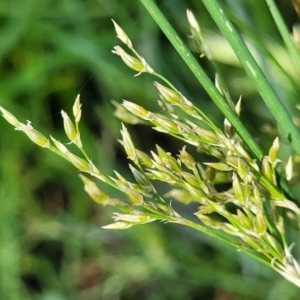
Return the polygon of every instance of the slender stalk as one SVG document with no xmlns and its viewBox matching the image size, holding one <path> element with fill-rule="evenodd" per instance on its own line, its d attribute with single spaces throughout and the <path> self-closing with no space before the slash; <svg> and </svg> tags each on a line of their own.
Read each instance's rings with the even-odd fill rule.
<svg viewBox="0 0 300 300">
<path fill-rule="evenodd" d="M 255 141 L 229 106 L 226 101 L 221 95 L 213 83 L 202 68 L 194 57 L 167 20 L 153 1 L 154 0 L 141 0 L 142 3 L 153 18 L 168 38 L 174 47 L 206 91 L 217 106 L 234 127 L 243 140 L 248 146 L 253 153 L 257 159 L 261 160 L 263 155 L 261 150 Z"/>
</svg>

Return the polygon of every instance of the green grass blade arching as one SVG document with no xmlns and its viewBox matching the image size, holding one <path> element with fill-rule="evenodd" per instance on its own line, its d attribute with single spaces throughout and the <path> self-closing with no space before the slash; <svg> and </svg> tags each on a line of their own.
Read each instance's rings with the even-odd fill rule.
<svg viewBox="0 0 300 300">
<path fill-rule="evenodd" d="M 187 47 L 182 41 L 170 24 L 166 19 L 157 6 L 152 0 L 141 0 L 142 3 L 158 25 L 167 37 L 190 69 L 209 95 L 216 105 L 231 123 L 243 140 L 248 146 L 253 153 L 257 159 L 262 160 L 262 152 L 252 137 L 221 95 L 215 86 L 202 68 L 198 63 L 191 53 Z"/>
<path fill-rule="evenodd" d="M 261 70 L 249 51 L 244 42 L 237 31 L 234 27 L 217 0 L 201 0 L 207 9 L 224 36 L 230 44 L 250 79 L 252 80 L 267 106 L 279 125 L 284 135 L 289 141 L 295 152 L 300 155 L 300 134 L 288 113 L 278 98 Z"/>
<path fill-rule="evenodd" d="M 266 2 L 269 8 L 273 18 L 284 42 L 289 53 L 292 59 L 299 74 L 300 74 L 300 56 L 298 51 L 294 43 L 291 38 L 290 34 L 284 21 L 276 5 L 273 0 L 266 0 Z"/>
</svg>

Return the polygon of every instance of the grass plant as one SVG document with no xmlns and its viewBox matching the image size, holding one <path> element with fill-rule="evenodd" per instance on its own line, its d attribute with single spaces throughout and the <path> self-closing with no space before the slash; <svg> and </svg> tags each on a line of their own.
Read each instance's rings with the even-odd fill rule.
<svg viewBox="0 0 300 300">
<path fill-rule="evenodd" d="M 82 105 L 78 94 L 72 109 L 72 118 L 65 110 L 61 111 L 64 130 L 69 143 L 63 143 L 53 136 L 47 137 L 32 126 L 28 120 L 27 125 L 1 105 L 0 109 L 4 118 L 19 131 L 25 133 L 32 142 L 53 152 L 72 164 L 79 172 L 85 190 L 95 202 L 102 206 L 114 206 L 113 223 L 102 226 L 106 229 L 124 229 L 157 221 L 161 223 L 174 223 L 194 229 L 232 246 L 273 269 L 295 285 L 300 288 L 300 268 L 297 257 L 293 254 L 293 247 L 299 243 L 296 239 L 299 228 L 300 207 L 298 197 L 293 191 L 293 184 L 298 182 L 297 172 L 300 150 L 300 134 L 295 121 L 282 103 L 246 44 L 230 19 L 225 8 L 216 0 L 203 0 L 204 5 L 235 53 L 242 67 L 265 103 L 278 125 L 274 138 L 267 151 L 263 151 L 252 134 L 243 123 L 241 116 L 243 105 L 242 95 L 238 100 L 232 97 L 224 75 L 218 64 L 213 58 L 213 52 L 191 10 L 187 10 L 187 18 L 194 47 L 206 58 L 215 75 L 214 82 L 203 68 L 152 0 L 140 0 L 172 44 L 188 67 L 224 116 L 224 123 L 222 128 L 194 101 L 186 96 L 175 84 L 158 72 L 134 46 L 126 31 L 113 19 L 113 23 L 117 36 L 127 49 L 115 46 L 112 52 L 121 58 L 125 65 L 137 72 L 135 76 L 146 74 L 156 77 L 154 84 L 159 97 L 157 111 L 153 111 L 126 99 L 120 104 L 114 101 L 117 116 L 123 121 L 120 141 L 130 162 L 129 167 L 133 180 L 128 180 L 116 170 L 114 176 L 106 175 L 100 167 L 96 166 L 82 142 L 80 124 L 81 118 L 85 111 L 81 109 Z M 183 147 L 176 153 L 171 153 L 156 144 L 156 149 L 148 153 L 137 147 L 124 122 L 131 124 L 144 124 L 163 134 L 171 136 L 183 142 Z M 297 68 L 300 56 L 273 1 L 266 1 L 294 62 Z M 96 184 L 97 180 L 123 193 L 124 197 L 111 196 Z M 279 155 L 281 144 L 291 148 L 291 156 L 283 162 Z M 174 201 L 191 206 L 193 211 L 186 214 L 175 208 Z M 163 193 L 156 187 L 158 181 L 169 185 L 169 192 Z M 266 59 L 277 60 L 269 52 L 265 51 Z M 195 151 L 204 154 L 205 159 L 199 160 Z M 78 149 L 73 151 L 70 144 Z M 292 86 L 295 78 L 290 78 Z M 285 76 L 290 77 L 286 71 Z"/>
</svg>

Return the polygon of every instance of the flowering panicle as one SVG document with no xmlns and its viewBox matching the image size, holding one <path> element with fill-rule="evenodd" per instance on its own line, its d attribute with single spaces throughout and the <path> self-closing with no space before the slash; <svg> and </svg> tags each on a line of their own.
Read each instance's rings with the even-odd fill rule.
<svg viewBox="0 0 300 300">
<path fill-rule="evenodd" d="M 137 149 L 126 126 L 122 124 L 121 134 L 122 138 L 121 143 L 130 162 L 129 166 L 135 182 L 129 181 L 116 171 L 114 176 L 105 176 L 95 165 L 84 150 L 80 136 L 79 125 L 82 113 L 79 94 L 73 106 L 73 121 L 65 111 L 61 111 L 64 130 L 68 140 L 76 146 L 82 155 L 72 153 L 69 149 L 69 145 L 61 143 L 53 137 L 49 139 L 32 127 L 29 123 L 25 125 L 4 108 L 0 107 L 3 116 L 16 130 L 23 131 L 35 144 L 48 149 L 66 159 L 82 173 L 88 176 L 80 175 L 85 190 L 96 203 L 103 205 L 111 205 L 121 209 L 123 213 L 114 213 L 114 223 L 102 227 L 108 229 L 125 229 L 135 225 L 149 223 L 157 220 L 185 225 L 196 229 L 220 239 L 272 265 L 274 269 L 290 280 L 300 285 L 299 265 L 291 253 L 291 249 L 286 240 L 286 221 L 295 222 L 299 225 L 300 208 L 283 193 L 283 186 L 278 177 L 290 182 L 294 179 L 293 166 L 300 161 L 291 156 L 288 161 L 282 163 L 278 156 L 280 144 L 277 136 L 266 155 L 260 160 L 255 159 L 246 147 L 229 121 L 225 118 L 223 131 L 198 107 L 189 100 L 165 78 L 153 70 L 142 56 L 136 52 L 130 39 L 123 29 L 113 20 L 117 36 L 129 49 L 134 55 L 129 54 L 119 46 L 115 46 L 112 52 L 118 55 L 129 68 L 141 73 L 149 73 L 161 79 L 163 83 L 154 82 L 159 96 L 158 104 L 160 112 L 149 111 L 140 105 L 124 100 L 122 104 L 112 101 L 118 110 L 114 114 L 129 124 L 151 124 L 155 130 L 172 136 L 190 145 L 190 150 L 184 145 L 176 156 L 156 144 L 156 150 L 149 154 Z M 191 11 L 187 11 L 187 15 L 191 30 L 192 37 L 202 54 L 208 58 L 217 74 L 215 84 L 219 92 L 227 101 L 236 116 L 240 116 L 241 108 L 241 97 L 234 106 L 226 85 L 204 41 L 200 27 Z M 99 180 L 122 192 L 126 200 L 111 198 L 96 185 L 90 177 Z M 187 217 L 181 216 L 171 205 L 173 199 L 185 204 L 194 203 L 192 216 Z M 169 186 L 169 191 L 161 196 L 151 181 L 160 181 Z M 199 152 L 205 153 L 206 160 L 199 162 Z M 229 236 L 233 236 L 235 242 L 231 242 Z"/>
<path fill-rule="evenodd" d="M 139 224 L 143 224 L 157 220 L 163 220 L 183 224 L 187 221 L 168 205 L 165 199 L 175 199 L 183 203 L 195 202 L 201 205 L 194 215 L 206 226 L 239 237 L 244 241 L 255 240 L 255 247 L 270 248 L 270 253 L 281 253 L 277 248 L 286 249 L 278 241 L 278 230 L 275 238 L 270 234 L 277 225 L 284 234 L 284 228 L 278 223 L 279 219 L 271 215 L 266 218 L 264 204 L 267 200 L 275 210 L 277 206 L 292 209 L 295 213 L 300 214 L 300 210 L 290 201 L 283 197 L 277 186 L 275 168 L 279 161 L 278 156 L 279 141 L 277 137 L 264 158 L 260 167 L 242 146 L 239 140 L 236 141 L 222 133 L 200 127 L 188 119 L 173 120 L 171 115 L 163 115 L 147 111 L 143 107 L 124 100 L 123 107 L 134 115 L 153 124 L 162 131 L 183 139 L 187 139 L 198 146 L 201 150 L 219 159 L 219 162 L 206 162 L 201 165 L 187 150 L 185 145 L 176 157 L 157 145 L 157 152 L 151 152 L 151 156 L 137 149 L 134 145 L 126 127 L 122 125 L 121 133 L 123 138 L 122 143 L 128 157 L 135 164 L 129 166 L 137 183 L 131 183 L 115 171 L 116 178 L 108 178 L 102 174 L 86 155 L 78 138 L 79 131 L 78 126 L 81 115 L 81 106 L 78 96 L 73 107 L 73 113 L 75 120 L 75 125 L 66 113 L 62 112 L 64 127 L 67 136 L 78 148 L 83 150 L 84 158 L 70 152 L 66 146 L 51 136 L 54 147 L 47 138 L 36 130 L 29 124 L 25 125 L 6 110 L 1 108 L 2 115 L 17 129 L 24 132 L 31 139 L 40 146 L 45 147 L 67 159 L 80 171 L 87 173 L 120 190 L 126 195 L 127 200 L 112 199 L 98 188 L 96 184 L 86 176 L 80 175 L 86 191 L 94 201 L 102 205 L 111 205 L 125 209 L 128 213 L 115 215 L 115 223 L 102 227 L 109 229 L 124 229 Z M 177 105 L 185 98 L 176 92 L 164 90 L 164 101 Z M 152 185 L 151 180 L 163 181 L 172 187 L 162 198 Z M 223 192 L 218 192 L 214 185 L 220 182 L 230 182 L 230 173 L 232 180 L 232 187 Z M 291 178 L 291 158 L 286 168 L 287 180 Z M 229 202 L 237 207 L 236 212 L 226 210 Z M 218 220 L 212 215 L 217 213 L 222 216 L 225 221 Z M 276 268 L 281 265 L 277 256 Z"/>
</svg>

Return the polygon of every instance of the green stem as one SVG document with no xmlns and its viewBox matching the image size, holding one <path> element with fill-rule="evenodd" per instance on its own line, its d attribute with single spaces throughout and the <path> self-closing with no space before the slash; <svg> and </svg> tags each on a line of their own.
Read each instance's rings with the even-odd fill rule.
<svg viewBox="0 0 300 300">
<path fill-rule="evenodd" d="M 263 155 L 261 150 L 257 144 L 230 107 L 221 95 L 205 72 L 191 53 L 187 47 L 182 41 L 156 5 L 152 0 L 141 0 L 142 3 L 156 22 L 160 27 L 187 65 L 204 88 L 217 106 L 233 126 L 236 130 L 243 140 L 248 146 L 253 153 L 257 159 L 261 160 Z"/>
<path fill-rule="evenodd" d="M 90 159 L 83 147 L 79 148 L 79 149 L 82 153 L 87 161 L 90 161 Z"/>
<path fill-rule="evenodd" d="M 264 101 L 278 123 L 284 135 L 289 141 L 295 152 L 300 155 L 300 136 L 299 132 L 285 108 L 280 101 L 261 70 L 249 51 L 239 34 L 229 19 L 225 14 L 218 0 L 201 0 L 207 9 L 224 36 L 228 41 L 235 52 L 239 60 L 249 77 L 253 82 Z"/>
</svg>

